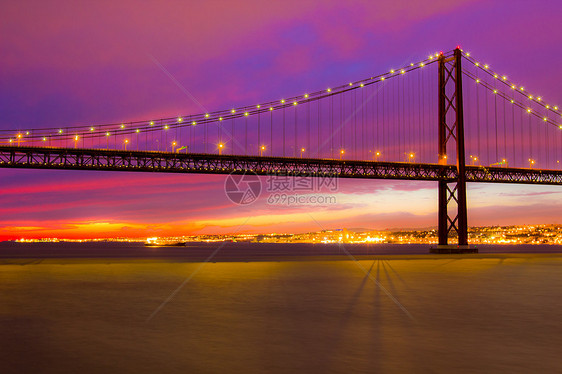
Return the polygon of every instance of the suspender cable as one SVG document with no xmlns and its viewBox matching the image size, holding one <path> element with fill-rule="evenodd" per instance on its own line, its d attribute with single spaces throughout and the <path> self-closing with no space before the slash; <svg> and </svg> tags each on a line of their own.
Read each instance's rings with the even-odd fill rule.
<svg viewBox="0 0 562 374">
<path fill-rule="evenodd" d="M 362 120 L 361 126 L 362 130 L 361 131 L 361 142 L 362 154 L 362 158 L 365 159 L 365 130 L 365 107 L 366 105 L 364 97 L 364 89 L 362 89 L 361 92 L 361 99 L 362 103 L 361 110 L 361 122 Z"/>
<path fill-rule="evenodd" d="M 421 76 L 421 86 L 420 90 L 421 102 L 421 113 L 422 111 L 421 120 L 421 124 L 424 135 L 424 142 L 423 155 L 425 160 L 428 160 L 427 155 L 427 147 L 425 143 L 429 137 L 430 136 L 425 136 L 428 131 L 425 124 L 425 95 L 422 94 L 422 92 L 425 88 L 424 75 L 424 70 L 422 70 L 420 74 Z"/>
<path fill-rule="evenodd" d="M 294 135 L 293 133 L 294 137 L 293 142 L 294 143 L 293 150 L 293 157 L 296 157 L 297 151 L 297 123 L 298 117 L 297 108 L 295 105 L 294 110 Z"/>
<path fill-rule="evenodd" d="M 506 119 L 506 104 L 505 100 L 501 100 L 503 101 L 503 119 L 504 139 L 504 150 L 503 157 L 507 159 L 508 158 L 507 151 L 507 133 L 506 124 L 507 126 Z"/>
<path fill-rule="evenodd" d="M 323 100 L 318 100 L 317 103 L 317 157 L 319 158 L 321 157 L 320 154 L 321 137 L 320 132 L 320 123 L 321 105 L 321 101 Z"/>
<path fill-rule="evenodd" d="M 343 113 L 345 109 L 344 102 L 344 95 L 343 93 L 339 95 L 340 99 L 340 152 L 344 147 L 344 140 L 343 142 L 344 136 L 344 129 L 345 131 L 343 120 L 344 113 Z"/>
<path fill-rule="evenodd" d="M 375 85 L 372 85 L 373 95 L 376 95 L 375 99 L 376 101 L 376 113 L 372 113 L 374 118 L 376 114 L 376 123 L 375 130 L 373 133 L 373 142 L 374 150 L 373 150 L 376 154 L 380 149 L 380 138 L 379 117 L 379 98 L 378 91 L 379 90 L 375 91 Z"/>
<path fill-rule="evenodd" d="M 496 95 L 494 95 L 494 126 L 496 130 L 496 162 L 499 162 L 500 160 L 498 156 L 499 155 L 498 152 L 498 96 Z"/>
<path fill-rule="evenodd" d="M 383 159 L 386 159 L 386 155 L 388 152 L 386 138 L 388 135 L 386 130 L 385 111 L 384 109 L 386 104 L 385 101 L 385 96 L 384 92 L 386 91 L 386 85 L 383 84 L 382 89 L 382 135 L 383 151 L 385 155 L 384 157 L 383 155 Z"/>
<path fill-rule="evenodd" d="M 330 97 L 330 105 L 329 109 L 330 113 L 330 135 L 329 133 L 330 141 L 330 148 L 331 158 L 334 158 L 333 139 L 333 105 L 334 97 L 332 94 Z"/>
<path fill-rule="evenodd" d="M 340 152 L 345 149 L 345 130 L 347 130 L 347 122 L 345 123 L 344 124 L 343 119 L 347 117 L 346 113 L 345 112 L 345 92 L 341 94 L 343 104 L 342 113 L 342 126 L 341 133 L 342 141 L 341 139 L 342 145 L 340 151 Z"/>
<path fill-rule="evenodd" d="M 421 98 L 420 77 L 418 74 L 417 79 L 418 102 L 418 125 L 417 123 L 418 131 L 418 151 L 420 155 L 420 157 L 423 157 L 422 148 L 422 138 L 421 117 Z M 421 161 L 425 159 L 420 160 Z"/>
<path fill-rule="evenodd" d="M 520 112 L 520 139 L 521 137 L 520 146 L 520 147 L 521 166 L 525 166 L 525 159 L 524 144 L 527 142 L 524 142 L 524 119 L 523 112 L 521 109 Z"/>
<path fill-rule="evenodd" d="M 352 104 L 353 118 L 354 123 L 353 132 L 353 154 L 354 158 L 356 158 L 357 146 L 357 94 L 355 90 L 353 90 L 353 106 Z"/>
<path fill-rule="evenodd" d="M 512 136 L 512 148 L 513 162 L 516 162 L 516 157 L 515 142 L 516 138 L 515 125 L 515 107 L 512 103 L 511 107 L 512 109 L 511 122 L 512 126 L 511 130 Z M 512 99 L 514 99 L 514 92 L 512 89 Z"/>
<path fill-rule="evenodd" d="M 490 158 L 490 141 L 489 130 L 490 126 L 486 126 L 487 131 L 486 132 L 486 138 L 487 162 L 489 165 L 491 159 Z M 487 98 L 485 94 L 484 99 L 485 99 L 486 111 L 485 124 L 488 124 L 489 117 L 488 104 L 488 96 Z"/>
<path fill-rule="evenodd" d="M 283 147 L 282 154 L 284 158 L 285 156 L 285 105 L 283 108 L 283 121 L 282 128 L 283 136 L 282 134 L 283 142 Z"/>
<path fill-rule="evenodd" d="M 307 105 L 307 148 L 308 152 L 310 152 L 311 149 L 311 143 L 310 116 L 310 109 L 311 103 L 309 102 L 305 105 Z M 311 155 L 312 158 L 312 156 L 311 153 L 309 153 Z"/>
</svg>

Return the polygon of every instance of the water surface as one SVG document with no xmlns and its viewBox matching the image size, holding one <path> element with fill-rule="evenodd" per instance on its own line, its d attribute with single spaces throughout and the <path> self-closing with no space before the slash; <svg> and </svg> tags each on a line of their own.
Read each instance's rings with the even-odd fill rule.
<svg viewBox="0 0 562 374">
<path fill-rule="evenodd" d="M 5 247 L 0 248 L 0 358 L 2 373 L 40 372 L 127 373 L 200 373 L 301 372 L 312 373 L 435 372 L 439 373 L 506 372 L 518 373 L 562 371 L 559 351 L 562 343 L 562 255 L 557 253 L 487 253 L 476 255 L 419 255 L 411 253 L 390 256 L 374 252 L 354 261 L 346 254 L 325 256 L 313 252 L 301 257 L 292 253 L 289 260 L 278 261 L 281 257 L 265 250 L 269 257 L 260 256 L 259 261 L 239 262 L 249 247 L 228 247 L 232 252 L 221 261 L 204 263 L 180 256 L 135 258 L 124 245 L 119 256 L 88 255 L 78 259 L 57 252 L 55 245 L 46 250 L 40 246 L 27 252 L 43 251 L 44 256 L 17 258 Z M 68 245 L 63 251 L 91 251 L 95 255 L 96 249 Z M 106 253 L 108 247 L 99 249 L 98 254 Z"/>
</svg>

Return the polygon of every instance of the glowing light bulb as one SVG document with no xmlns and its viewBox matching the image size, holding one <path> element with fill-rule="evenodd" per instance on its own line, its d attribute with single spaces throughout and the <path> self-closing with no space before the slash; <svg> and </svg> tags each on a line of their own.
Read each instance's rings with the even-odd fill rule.
<svg viewBox="0 0 562 374">
<path fill-rule="evenodd" d="M 170 126 L 166 125 L 164 127 L 165 130 L 169 129 L 169 127 Z"/>
<path fill-rule="evenodd" d="M 219 121 L 223 121 L 223 117 L 219 117 Z"/>
<path fill-rule="evenodd" d="M 512 89 L 516 89 L 516 86 L 514 85 L 511 86 Z"/>
<path fill-rule="evenodd" d="M 484 66 L 485 69 L 488 69 L 489 67 L 486 63 Z"/>
<path fill-rule="evenodd" d="M 106 136 L 110 136 L 110 132 L 106 132 Z"/>
<path fill-rule="evenodd" d="M 385 77 L 381 77 L 381 81 L 384 81 L 385 79 Z"/>
<path fill-rule="evenodd" d="M 294 103 L 293 101 L 293 105 L 297 106 L 296 105 L 298 104 L 296 100 Z"/>
<path fill-rule="evenodd" d="M 541 97 L 537 97 L 537 101 L 541 101 Z"/>
<path fill-rule="evenodd" d="M 480 83 L 480 79 L 476 79 L 476 83 Z"/>
<path fill-rule="evenodd" d="M 309 96 L 310 95 L 306 94 L 305 93 L 304 98 L 308 98 Z"/>
<path fill-rule="evenodd" d="M 352 86 L 354 84 L 350 83 L 349 82 L 349 86 Z"/>
<path fill-rule="evenodd" d="M 205 115 L 205 118 L 209 118 L 210 116 L 207 112 Z"/>
<path fill-rule="evenodd" d="M 280 102 L 282 103 L 280 104 L 284 104 L 285 102 L 285 101 L 283 98 Z"/>
<path fill-rule="evenodd" d="M 513 98 L 512 100 L 509 101 L 513 104 L 514 102 Z"/>
<path fill-rule="evenodd" d="M 420 66 L 423 67 L 426 65 L 422 62 L 421 64 L 420 62 Z"/>
<path fill-rule="evenodd" d="M 152 126 L 154 126 L 154 122 L 152 121 L 150 121 L 149 125 Z"/>
<path fill-rule="evenodd" d="M 138 133 L 141 131 L 138 129 L 136 129 L 135 132 Z"/>
<path fill-rule="evenodd" d="M 364 84 L 362 83 L 361 82 L 360 87 L 364 87 Z"/>
<path fill-rule="evenodd" d="M 120 129 L 124 129 L 125 127 L 125 126 L 123 123 L 120 127 L 122 128 Z"/>
<path fill-rule="evenodd" d="M 494 89 L 493 92 L 495 94 L 497 94 L 498 91 Z"/>
<path fill-rule="evenodd" d="M 247 112 L 244 113 L 245 116 L 249 116 L 249 113 Z"/>
<path fill-rule="evenodd" d="M 475 66 L 479 67 L 477 66 L 481 65 L 477 62 L 475 62 Z"/>
<path fill-rule="evenodd" d="M 256 108 L 259 109 L 262 107 L 260 105 L 256 105 Z"/>
<path fill-rule="evenodd" d="M 331 92 L 331 88 L 329 88 L 328 87 L 327 92 Z"/>
<path fill-rule="evenodd" d="M 194 126 L 198 124 L 197 123 L 196 121 L 192 121 L 192 125 Z"/>
<path fill-rule="evenodd" d="M 504 81 L 507 80 L 507 76 L 502 76 L 502 78 Z"/>
<path fill-rule="evenodd" d="M 547 117 L 543 117 L 543 121 L 547 122 L 546 121 L 549 119 Z"/>
<path fill-rule="evenodd" d="M 528 108 L 527 111 L 529 113 L 531 113 L 532 109 L 531 111 L 531 108 Z"/>
<path fill-rule="evenodd" d="M 554 110 L 558 110 L 558 106 L 554 106 Z"/>
<path fill-rule="evenodd" d="M 232 109 L 231 112 L 232 113 L 234 114 L 236 112 L 235 109 Z"/>
<path fill-rule="evenodd" d="M 497 79 L 499 77 L 497 76 L 499 75 L 495 74 L 492 76 Z"/>
<path fill-rule="evenodd" d="M 46 137 L 43 137 L 42 140 L 45 141 L 47 140 Z"/>
<path fill-rule="evenodd" d="M 96 128 L 92 127 L 91 126 L 90 131 L 94 131 L 95 129 Z"/>
<path fill-rule="evenodd" d="M 395 72 L 393 69 L 389 72 L 392 74 Z"/>
<path fill-rule="evenodd" d="M 178 121 L 180 124 L 183 120 L 182 117 L 178 117 Z"/>
<path fill-rule="evenodd" d="M 272 111 L 275 109 L 272 107 L 270 107 L 269 110 Z"/>
<path fill-rule="evenodd" d="M 59 129 L 59 134 L 62 134 L 63 132 L 63 130 L 61 129 Z"/>
</svg>

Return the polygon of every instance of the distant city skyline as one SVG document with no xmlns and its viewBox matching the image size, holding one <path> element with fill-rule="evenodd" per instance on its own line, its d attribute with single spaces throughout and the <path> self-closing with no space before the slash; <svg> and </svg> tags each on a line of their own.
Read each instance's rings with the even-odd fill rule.
<svg viewBox="0 0 562 374">
<path fill-rule="evenodd" d="M 176 246 L 194 242 L 244 242 L 267 243 L 306 243 L 329 244 L 338 243 L 361 244 L 438 244 L 438 228 L 431 228 L 415 230 L 411 229 L 394 229 L 382 230 L 343 228 L 299 233 L 278 233 L 256 234 L 247 233 L 221 234 L 186 235 L 163 237 L 158 236 L 138 238 L 117 237 L 111 238 L 83 238 L 69 239 L 53 237 L 46 237 L 38 239 L 30 238 L 19 238 L 14 241 L 21 243 L 70 241 L 68 242 L 143 242 L 147 245 L 158 246 Z M 473 227 L 469 229 L 469 237 L 472 244 L 543 244 L 558 245 L 562 244 L 562 225 L 529 225 Z M 451 238 L 451 243 L 457 243 L 456 238 Z"/>
</svg>

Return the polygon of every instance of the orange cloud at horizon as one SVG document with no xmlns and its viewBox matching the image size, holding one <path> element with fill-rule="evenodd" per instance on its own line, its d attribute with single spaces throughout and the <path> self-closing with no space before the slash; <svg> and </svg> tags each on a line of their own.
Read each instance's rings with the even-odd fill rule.
<svg viewBox="0 0 562 374">
<path fill-rule="evenodd" d="M 187 234 L 198 228 L 189 224 L 180 224 L 176 223 L 170 224 L 135 223 L 125 222 L 78 222 L 68 223 L 58 222 L 45 224 L 45 222 L 37 222 L 43 225 L 23 226 L 8 226 L 0 227 L 0 240 L 31 239 L 51 238 L 70 239 L 97 239 L 122 237 L 133 238 L 144 238 L 152 236 L 170 236 L 179 235 L 180 232 Z"/>
</svg>

